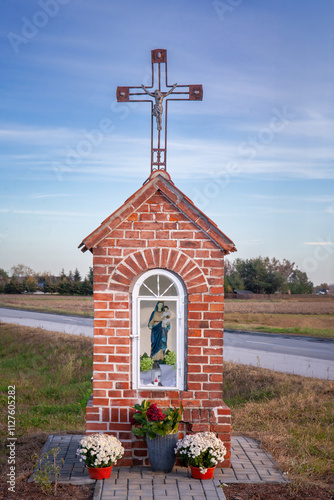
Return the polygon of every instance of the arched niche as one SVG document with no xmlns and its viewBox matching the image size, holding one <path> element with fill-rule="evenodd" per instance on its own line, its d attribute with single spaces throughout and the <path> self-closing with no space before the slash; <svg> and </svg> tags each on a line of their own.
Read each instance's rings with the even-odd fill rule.
<svg viewBox="0 0 334 500">
<path fill-rule="evenodd" d="M 142 274 L 137 280 L 132 291 L 132 377 L 134 389 L 170 389 L 185 390 L 185 353 L 186 297 L 184 284 L 176 274 L 163 269 L 152 269 Z M 140 358 L 145 355 L 157 362 L 152 369 L 145 371 L 140 370 Z M 174 356 L 169 353 L 175 353 L 175 365 L 168 364 Z M 155 372 L 158 376 L 152 379 Z"/>
</svg>

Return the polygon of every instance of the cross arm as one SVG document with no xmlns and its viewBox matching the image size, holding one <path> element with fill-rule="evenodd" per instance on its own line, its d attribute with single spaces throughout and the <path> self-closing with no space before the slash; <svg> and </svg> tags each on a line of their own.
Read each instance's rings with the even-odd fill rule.
<svg viewBox="0 0 334 500">
<path fill-rule="evenodd" d="M 118 86 L 116 90 L 116 96 L 117 102 L 151 102 L 151 99 L 141 99 L 135 100 L 137 99 L 131 99 L 132 96 L 144 96 L 148 93 L 141 91 L 143 92 L 131 92 L 132 89 L 137 90 L 142 90 L 142 86 L 138 87 L 139 86 L 133 87 L 126 87 L 122 86 L 122 87 Z M 151 87 L 146 87 L 149 88 L 153 88 Z"/>
<path fill-rule="evenodd" d="M 169 93 L 165 95 L 171 94 L 173 97 L 168 98 L 168 100 L 192 100 L 201 101 L 203 98 L 203 89 L 202 85 L 175 85 L 171 86 L 168 86 L 170 89 Z M 135 96 L 140 96 L 145 95 L 146 92 L 130 92 L 133 90 L 142 90 L 142 86 L 139 87 L 119 86 L 116 91 L 117 102 L 128 102 L 132 101 L 136 102 L 136 99 L 130 99 L 130 97 Z M 184 97 L 175 97 L 177 96 L 186 96 Z M 139 102 L 144 100 L 140 99 Z M 146 88 L 152 88 L 151 86 Z"/>
<path fill-rule="evenodd" d="M 169 98 L 165 100 L 191 100 L 202 101 L 203 99 L 203 89 L 202 85 L 178 85 L 177 84 L 176 89 L 172 94 L 173 97 L 169 97 Z M 183 97 L 178 98 L 173 96 L 177 96 L 178 95 L 189 96 L 186 98 L 187 97 Z M 181 90 L 182 88 L 186 89 L 185 90 Z M 180 91 L 177 90 L 179 89 L 180 89 Z"/>
<path fill-rule="evenodd" d="M 189 85 L 189 100 L 193 100 L 202 101 L 203 97 L 203 89 L 202 85 Z"/>
</svg>

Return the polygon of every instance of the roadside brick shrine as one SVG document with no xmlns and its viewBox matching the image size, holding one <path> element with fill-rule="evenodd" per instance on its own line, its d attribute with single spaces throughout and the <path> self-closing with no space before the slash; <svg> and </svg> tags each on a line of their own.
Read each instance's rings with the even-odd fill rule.
<svg viewBox="0 0 334 500">
<path fill-rule="evenodd" d="M 169 101 L 201 101 L 203 97 L 202 85 L 167 84 L 167 49 L 151 50 L 152 80 L 149 86 L 116 87 L 117 102 L 148 102 L 151 106 L 151 174 L 148 180 L 92 233 L 83 240 L 79 247 L 84 251 L 90 250 L 93 254 L 94 286 L 94 336 L 93 393 L 86 409 L 86 433 L 104 432 L 115 435 L 122 443 L 125 449 L 124 457 L 117 463 L 128 466 L 149 464 L 146 443 L 132 435 L 130 421 L 134 411 L 133 406 L 145 399 L 155 402 L 160 408 L 183 405 L 183 420 L 179 427 L 181 434 L 203 431 L 214 431 L 225 444 L 227 451 L 223 465 L 228 468 L 231 463 L 231 411 L 223 402 L 223 324 L 224 302 L 224 256 L 236 250 L 234 243 L 174 185 L 167 171 L 167 110 Z"/>
<path fill-rule="evenodd" d="M 222 439 L 228 451 L 223 466 L 230 467 L 231 431 L 231 411 L 223 402 L 223 324 L 224 302 L 224 256 L 236 250 L 234 243 L 177 188 L 166 171 L 158 169 L 152 172 L 148 181 L 81 243 L 82 251 L 90 250 L 93 254 L 94 284 L 94 341 L 93 394 L 86 410 L 86 434 L 101 432 L 113 434 L 121 441 L 126 451 L 120 465 L 142 465 L 148 463 L 145 443 L 132 435 L 130 419 L 134 411 L 131 407 L 145 399 L 156 402 L 159 407 L 179 406 L 181 400 L 184 409 L 183 420 L 179 427 L 181 432 L 213 431 Z M 160 363 L 160 384 L 151 377 L 153 370 L 140 371 L 140 359 L 146 354 L 150 358 L 151 332 L 149 325 L 153 312 L 167 310 L 170 317 L 166 348 L 177 358 L 174 365 Z"/>
</svg>

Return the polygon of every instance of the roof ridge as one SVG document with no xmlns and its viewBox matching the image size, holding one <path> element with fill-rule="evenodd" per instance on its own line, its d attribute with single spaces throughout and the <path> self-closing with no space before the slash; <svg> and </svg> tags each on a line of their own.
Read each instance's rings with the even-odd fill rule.
<svg viewBox="0 0 334 500">
<path fill-rule="evenodd" d="M 233 241 L 224 234 L 213 221 L 202 212 L 199 208 L 195 206 L 191 199 L 188 197 L 167 178 L 154 172 L 154 177 L 151 176 L 149 180 L 134 193 L 116 210 L 101 223 L 99 227 L 89 234 L 80 244 L 79 248 L 83 247 L 82 251 L 90 250 L 117 228 L 123 221 L 131 215 L 154 194 L 159 191 L 180 211 L 213 241 L 227 253 L 236 251 Z"/>
</svg>

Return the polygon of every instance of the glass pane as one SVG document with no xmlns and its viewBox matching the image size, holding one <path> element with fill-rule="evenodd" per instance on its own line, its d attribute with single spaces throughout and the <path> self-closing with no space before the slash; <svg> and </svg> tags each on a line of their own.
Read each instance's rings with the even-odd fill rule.
<svg viewBox="0 0 334 500">
<path fill-rule="evenodd" d="M 153 296 L 160 297 L 164 295 L 173 296 L 177 296 L 177 291 L 176 287 L 171 279 L 164 275 L 161 275 L 157 273 L 157 274 L 149 277 L 144 281 L 140 288 L 139 292 L 139 296 Z"/>
<path fill-rule="evenodd" d="M 148 277 L 143 283 L 140 288 L 139 292 L 139 296 L 148 296 L 152 295 L 154 296 L 158 296 L 158 290 L 157 275 L 153 275 L 153 276 Z"/>
<path fill-rule="evenodd" d="M 167 277 L 163 275 L 159 275 L 160 287 L 160 296 L 165 295 L 173 296 L 177 296 L 177 291 L 175 285 L 174 285 L 172 280 Z"/>
<path fill-rule="evenodd" d="M 177 355 L 176 350 L 176 309 L 177 305 L 176 301 L 167 300 L 169 301 L 140 300 L 140 357 L 141 361 L 140 382 L 140 386 L 155 386 L 176 387 L 176 359 Z"/>
</svg>

